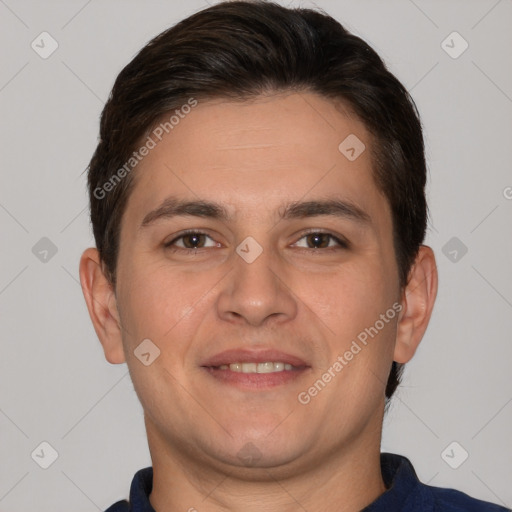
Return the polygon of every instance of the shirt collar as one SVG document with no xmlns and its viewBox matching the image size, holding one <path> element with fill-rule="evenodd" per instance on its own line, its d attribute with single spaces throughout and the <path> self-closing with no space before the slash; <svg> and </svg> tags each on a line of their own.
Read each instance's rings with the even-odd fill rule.
<svg viewBox="0 0 512 512">
<path fill-rule="evenodd" d="M 420 510 L 425 512 L 429 512 L 433 511 L 433 506 L 425 486 L 421 484 L 410 461 L 406 457 L 388 453 L 381 453 L 381 468 L 383 480 L 387 490 L 373 502 L 361 511 L 364 512 L 375 512 L 393 510 L 397 511 L 408 510 Z M 414 508 L 418 506 L 419 504 L 421 508 Z"/>
<path fill-rule="evenodd" d="M 130 490 L 130 511 L 137 512 L 155 512 L 149 500 L 149 497 L 152 490 L 153 480 L 153 467 L 148 467 L 138 471 L 133 478 Z"/>
<path fill-rule="evenodd" d="M 408 459 L 402 456 L 388 453 L 381 453 L 381 469 L 384 482 L 387 490 L 361 512 L 375 512 L 393 510 L 405 510 L 412 500 L 421 500 L 425 508 L 417 509 L 427 512 L 433 510 L 427 496 L 423 496 L 423 488 L 418 479 L 412 465 Z M 130 510 L 134 512 L 155 512 L 149 501 L 149 497 L 152 490 L 153 476 L 152 466 L 141 470 L 136 473 L 132 482 L 130 492 Z"/>
</svg>

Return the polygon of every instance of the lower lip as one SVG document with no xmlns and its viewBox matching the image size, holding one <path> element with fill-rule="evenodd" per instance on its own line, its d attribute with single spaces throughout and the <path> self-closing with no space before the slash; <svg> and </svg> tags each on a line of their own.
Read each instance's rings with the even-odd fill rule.
<svg viewBox="0 0 512 512">
<path fill-rule="evenodd" d="M 311 368 L 307 367 L 299 368 L 292 370 L 284 370 L 279 372 L 265 373 L 249 373 L 237 372 L 229 370 L 222 370 L 212 367 L 201 367 L 205 370 L 214 378 L 223 383 L 247 389 L 266 389 L 289 383 L 295 381 L 303 376 Z"/>
</svg>

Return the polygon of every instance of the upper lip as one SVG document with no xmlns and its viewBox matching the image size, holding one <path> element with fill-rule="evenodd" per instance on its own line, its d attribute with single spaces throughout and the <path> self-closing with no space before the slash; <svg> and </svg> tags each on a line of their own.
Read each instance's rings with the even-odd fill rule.
<svg viewBox="0 0 512 512">
<path fill-rule="evenodd" d="M 228 365 L 232 363 L 250 362 L 253 363 L 276 362 L 288 363 L 296 367 L 304 367 L 309 365 L 300 358 L 274 349 L 253 350 L 245 349 L 231 349 L 219 353 L 209 358 L 203 362 L 201 366 L 210 367 L 215 367 L 223 365 Z"/>
</svg>

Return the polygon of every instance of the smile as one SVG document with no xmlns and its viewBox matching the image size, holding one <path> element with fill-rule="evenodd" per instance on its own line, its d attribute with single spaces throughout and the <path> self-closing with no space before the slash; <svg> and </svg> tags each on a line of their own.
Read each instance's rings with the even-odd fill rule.
<svg viewBox="0 0 512 512">
<path fill-rule="evenodd" d="M 288 363 L 278 362 L 264 362 L 260 363 L 248 362 L 235 362 L 237 363 L 225 364 L 219 366 L 218 369 L 223 370 L 230 370 L 234 372 L 245 373 L 256 373 L 260 374 L 265 373 L 273 373 L 293 370 L 295 367 Z"/>
</svg>

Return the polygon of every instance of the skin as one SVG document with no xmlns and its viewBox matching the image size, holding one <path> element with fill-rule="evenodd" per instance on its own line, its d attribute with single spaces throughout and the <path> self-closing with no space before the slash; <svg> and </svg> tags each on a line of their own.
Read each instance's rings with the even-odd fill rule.
<svg viewBox="0 0 512 512">
<path fill-rule="evenodd" d="M 200 103 L 144 158 L 135 171 L 135 185 L 122 220 L 116 290 L 108 283 L 96 248 L 85 250 L 80 263 L 81 282 L 90 315 L 109 363 L 126 362 L 143 407 L 155 478 L 150 499 L 155 510 L 242 511 L 358 511 L 385 491 L 380 469 L 379 454 L 385 399 L 385 385 L 393 360 L 405 363 L 412 358 L 428 324 L 437 291 L 437 275 L 433 250 L 422 245 L 410 274 L 408 285 L 401 290 L 392 239 L 390 206 L 373 181 L 370 154 L 372 140 L 364 125 L 353 115 L 314 93 L 274 94 L 243 102 L 218 100 Z M 238 348 L 274 348 L 302 358 L 310 367 L 295 380 L 268 390 L 244 390 L 217 381 L 200 364 L 220 351 Z M 306 406 L 296 396 L 309 388 L 345 352 L 359 333 L 371 326 L 396 302 L 403 308 Z M 233 217 L 228 221 L 192 216 L 162 218 L 140 229 L 144 217 L 170 195 L 184 199 L 220 202 Z M 342 198 L 367 213 L 370 222 L 324 215 L 288 220 L 278 218 L 285 203 Z M 207 233 L 194 253 L 175 252 L 163 246 L 191 228 Z M 149 366 L 142 365 L 133 352 L 146 337 L 161 349 L 160 356 Z M 337 147 L 350 134 L 355 134 L 367 147 L 355 161 L 349 161 Z M 235 250 L 250 235 L 264 250 L 256 260 L 248 264 Z M 350 245 L 344 248 L 328 237 L 321 238 L 320 247 L 305 232 L 311 229 L 345 238 Z M 248 446 L 256 455 L 250 463 L 238 456 Z M 189 238 L 176 244 L 195 243 Z"/>
</svg>

